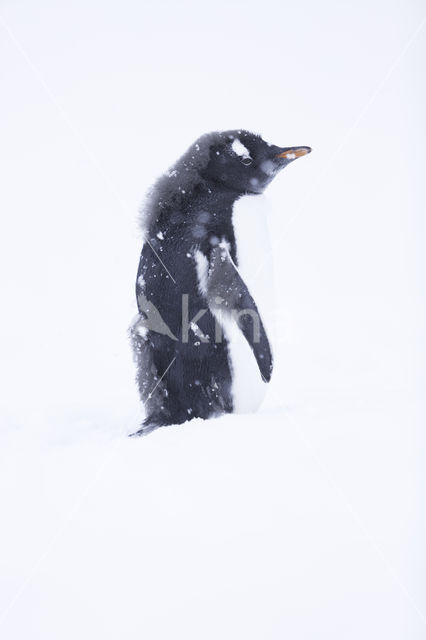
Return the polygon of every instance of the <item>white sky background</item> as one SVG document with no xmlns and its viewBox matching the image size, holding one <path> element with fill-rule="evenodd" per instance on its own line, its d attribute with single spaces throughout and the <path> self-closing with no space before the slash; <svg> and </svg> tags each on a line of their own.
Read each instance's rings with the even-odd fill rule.
<svg viewBox="0 0 426 640">
<path fill-rule="evenodd" d="M 88 638 L 78 624 L 103 638 L 117 637 L 123 623 L 128 638 L 211 637 L 187 621 L 195 601 L 200 624 L 212 615 L 208 603 L 215 602 L 214 637 L 317 638 L 422 638 L 426 636 L 424 477 L 425 288 L 424 273 L 425 82 L 426 26 L 417 31 L 426 15 L 426 2 L 214 2 L 109 3 L 2 2 L 0 30 L 1 98 L 0 274 L 2 297 L 0 404 L 5 557 L 0 554 L 0 604 L 8 637 L 68 638 L 59 618 L 72 615 L 65 602 L 75 602 L 69 637 Z M 268 189 L 278 298 L 276 372 L 263 413 L 246 421 L 226 418 L 202 428 L 196 424 L 135 443 L 122 438 L 140 419 L 126 330 L 135 311 L 133 288 L 140 248 L 136 217 L 145 190 L 202 132 L 230 128 L 250 128 L 277 145 L 310 145 L 314 153 L 292 164 Z M 187 562 L 174 568 L 190 575 L 175 605 L 176 592 L 168 591 L 162 603 L 172 619 L 168 628 L 160 611 L 142 623 L 134 565 L 155 582 L 156 567 L 141 555 L 120 555 L 122 548 L 137 549 L 146 525 L 134 513 L 155 515 L 155 501 L 171 501 L 158 521 L 167 528 L 173 515 L 178 533 L 165 541 Z M 290 495 L 274 521 L 274 533 L 245 538 L 251 506 L 247 486 L 264 519 L 290 486 Z M 232 546 L 223 531 L 248 550 L 253 562 L 253 591 L 244 592 L 246 561 L 233 565 Z M 200 503 L 215 519 L 217 529 L 192 540 L 184 523 L 196 523 Z M 226 574 L 194 572 L 211 552 Z M 105 558 L 111 562 L 110 580 L 121 587 L 103 592 Z M 151 523 L 150 538 L 140 543 L 162 557 L 154 541 L 161 535 Z M 208 576 L 205 601 L 190 581 Z M 260 569 L 261 549 L 270 548 L 270 573 Z M 145 504 L 136 490 L 144 481 L 153 491 Z M 238 520 L 227 492 L 246 509 Z M 208 495 L 190 496 L 194 477 Z M 170 488 L 157 471 L 167 459 Z M 183 585 L 163 567 L 164 582 Z M 241 449 L 260 455 L 251 466 Z M 59 616 L 47 615 L 46 601 L 54 603 Z M 279 470 L 269 486 L 271 457 Z M 96 520 L 88 507 L 103 505 Z M 225 542 L 219 551 L 213 546 L 223 533 Z M 173 505 L 168 490 L 178 482 Z M 76 556 L 67 562 L 70 540 Z M 224 482 L 212 483 L 220 468 Z"/>
</svg>

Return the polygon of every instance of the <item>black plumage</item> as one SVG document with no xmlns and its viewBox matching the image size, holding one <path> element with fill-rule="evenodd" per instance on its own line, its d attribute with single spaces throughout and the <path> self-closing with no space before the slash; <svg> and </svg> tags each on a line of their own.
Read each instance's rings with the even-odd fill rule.
<svg viewBox="0 0 426 640">
<path fill-rule="evenodd" d="M 131 328 L 131 336 L 137 369 L 137 382 L 147 416 L 137 435 L 145 434 L 160 426 L 178 424 L 195 417 L 207 418 L 232 411 L 232 371 L 226 338 L 220 333 L 220 313 L 235 313 L 236 322 L 251 346 L 263 380 L 269 381 L 272 370 L 272 357 L 269 343 L 254 301 L 238 272 L 238 255 L 232 221 L 232 212 L 235 201 L 243 195 L 261 193 L 278 172 L 295 158 L 311 151 L 308 147 L 283 148 L 268 144 L 258 135 L 245 131 L 235 131 L 209 133 L 198 139 L 176 163 L 154 185 L 147 197 L 142 213 L 142 224 L 145 235 L 137 276 L 136 287 L 139 314 Z"/>
</svg>

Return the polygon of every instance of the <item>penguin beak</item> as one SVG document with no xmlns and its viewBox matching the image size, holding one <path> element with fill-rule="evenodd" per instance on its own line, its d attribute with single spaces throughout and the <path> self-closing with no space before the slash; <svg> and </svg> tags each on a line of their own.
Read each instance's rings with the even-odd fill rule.
<svg viewBox="0 0 426 640">
<path fill-rule="evenodd" d="M 299 147 L 295 147 L 287 148 L 283 149 L 281 153 L 275 157 L 280 158 L 290 161 L 308 154 L 311 152 L 311 148 L 306 146 L 301 146 Z"/>
</svg>

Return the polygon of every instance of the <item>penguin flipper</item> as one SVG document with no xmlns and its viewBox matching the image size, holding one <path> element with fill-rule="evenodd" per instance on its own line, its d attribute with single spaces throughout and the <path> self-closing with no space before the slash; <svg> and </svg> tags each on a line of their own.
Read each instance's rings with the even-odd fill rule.
<svg viewBox="0 0 426 640">
<path fill-rule="evenodd" d="M 261 375 L 264 382 L 270 382 L 273 366 L 273 359 L 269 341 L 256 304 L 231 257 L 228 247 L 223 243 L 211 249 L 206 290 L 209 308 L 215 316 L 225 313 L 231 314 L 252 350 L 256 360 Z"/>
</svg>

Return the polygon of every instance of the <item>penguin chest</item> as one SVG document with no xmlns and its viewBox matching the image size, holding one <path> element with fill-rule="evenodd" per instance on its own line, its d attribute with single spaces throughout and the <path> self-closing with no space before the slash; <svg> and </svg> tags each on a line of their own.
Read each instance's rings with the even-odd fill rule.
<svg viewBox="0 0 426 640">
<path fill-rule="evenodd" d="M 238 270 L 256 304 L 270 341 L 271 337 L 268 327 L 271 323 L 274 304 L 273 262 L 267 221 L 268 203 L 264 195 L 248 195 L 241 198 L 234 204 L 232 221 L 235 235 Z M 229 345 L 230 360 L 233 375 L 232 392 L 235 413 L 244 413 L 256 411 L 260 406 L 266 394 L 267 384 L 263 382 L 253 353 L 250 346 L 234 322 L 227 322 L 224 328 Z"/>
</svg>

